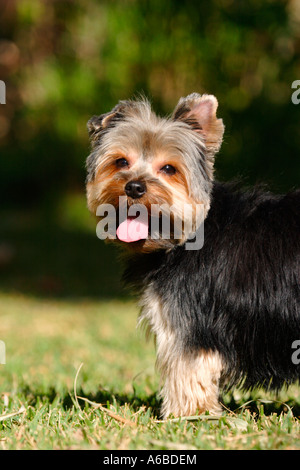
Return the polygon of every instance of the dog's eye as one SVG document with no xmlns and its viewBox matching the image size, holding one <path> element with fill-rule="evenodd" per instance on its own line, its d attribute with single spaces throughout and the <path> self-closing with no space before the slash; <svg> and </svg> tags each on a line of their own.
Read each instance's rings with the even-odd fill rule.
<svg viewBox="0 0 300 470">
<path fill-rule="evenodd" d="M 160 171 L 166 174 L 170 175 L 174 175 L 176 172 L 176 171 L 175 167 L 169 164 L 166 165 L 160 169 Z"/>
<path fill-rule="evenodd" d="M 115 163 L 118 168 L 124 168 L 129 166 L 129 165 L 128 161 L 124 158 L 120 158 L 118 159 L 117 159 Z"/>
</svg>

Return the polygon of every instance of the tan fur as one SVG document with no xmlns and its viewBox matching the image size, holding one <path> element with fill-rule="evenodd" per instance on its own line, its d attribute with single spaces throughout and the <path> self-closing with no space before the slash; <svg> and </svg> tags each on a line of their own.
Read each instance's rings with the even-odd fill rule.
<svg viewBox="0 0 300 470">
<path fill-rule="evenodd" d="M 165 419 L 168 415 L 185 416 L 208 411 L 214 415 L 221 414 L 221 407 L 219 403 L 219 381 L 223 367 L 222 357 L 216 352 L 200 350 L 192 353 L 184 353 L 177 336 L 170 327 L 167 320 L 170 316 L 166 310 L 172 306 L 163 305 L 150 285 L 146 290 L 141 300 L 142 309 L 139 324 L 147 325 L 148 331 L 155 335 L 157 358 L 156 365 L 161 377 L 161 389 L 160 394 L 163 400 L 162 407 L 162 414 Z"/>
</svg>

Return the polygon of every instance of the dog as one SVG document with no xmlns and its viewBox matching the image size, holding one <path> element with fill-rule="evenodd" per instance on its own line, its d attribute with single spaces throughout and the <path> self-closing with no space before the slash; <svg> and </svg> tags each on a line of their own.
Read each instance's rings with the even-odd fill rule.
<svg viewBox="0 0 300 470">
<path fill-rule="evenodd" d="M 300 190 L 283 195 L 275 195 L 259 187 L 245 190 L 235 183 L 221 183 L 214 180 L 214 159 L 222 144 L 224 129 L 223 121 L 216 116 L 218 101 L 213 95 L 193 93 L 181 99 L 169 117 L 157 117 L 146 98 L 121 101 L 108 113 L 92 117 L 88 123 L 91 151 L 87 159 L 87 202 L 89 210 L 108 226 L 114 215 L 114 221 L 106 233 L 106 239 L 122 247 L 125 263 L 124 280 L 139 296 L 141 308 L 139 323 L 146 324 L 148 331 L 154 334 L 157 353 L 157 366 L 161 379 L 162 416 L 184 416 L 208 412 L 213 415 L 222 414 L 221 391 L 239 387 L 248 390 L 258 387 L 276 391 L 298 380 L 300 375 L 299 361 L 292 361 L 293 345 L 300 337 Z M 195 250 L 193 245 L 200 230 L 205 237 Z M 170 230 L 161 227 L 168 217 Z"/>
</svg>

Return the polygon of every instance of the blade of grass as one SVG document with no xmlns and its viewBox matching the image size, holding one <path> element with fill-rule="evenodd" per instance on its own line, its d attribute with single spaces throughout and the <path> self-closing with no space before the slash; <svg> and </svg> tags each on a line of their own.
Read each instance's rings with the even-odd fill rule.
<svg viewBox="0 0 300 470">
<path fill-rule="evenodd" d="M 132 427 L 134 427 L 137 425 L 136 424 L 129 420 L 117 414 L 106 408 L 101 404 L 88 400 L 87 398 L 78 396 L 77 398 L 86 402 L 90 404 L 96 408 L 98 408 L 112 418 L 116 420 Z"/>
<path fill-rule="evenodd" d="M 80 407 L 77 397 L 77 381 L 79 373 L 83 365 L 83 363 L 81 363 L 77 370 L 74 381 L 74 392 L 75 402 L 77 406 L 78 409 L 80 409 Z"/>
<path fill-rule="evenodd" d="M 0 421 L 4 421 L 18 415 L 25 413 L 26 411 L 25 407 L 22 405 L 18 411 L 5 414 L 0 416 Z"/>
</svg>

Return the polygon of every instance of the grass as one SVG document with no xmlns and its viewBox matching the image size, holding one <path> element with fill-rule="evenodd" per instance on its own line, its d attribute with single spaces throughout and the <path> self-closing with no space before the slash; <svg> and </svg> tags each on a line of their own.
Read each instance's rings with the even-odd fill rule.
<svg viewBox="0 0 300 470">
<path fill-rule="evenodd" d="M 107 449 L 112 450 L 161 449 L 184 450 L 207 449 L 299 449 L 300 425 L 298 416 L 300 407 L 300 393 L 296 387 L 276 398 L 257 393 L 251 396 L 236 392 L 234 396 L 224 396 L 227 409 L 218 421 L 209 417 L 161 421 L 159 417 L 159 402 L 157 395 L 158 379 L 153 368 L 155 357 L 154 347 L 151 342 L 147 344 L 135 328 L 137 309 L 133 301 L 46 300 L 22 295 L 2 294 L 0 298 L 1 336 L 6 345 L 6 364 L 0 366 L 0 449 Z"/>
<path fill-rule="evenodd" d="M 295 386 L 275 397 L 258 391 L 250 395 L 237 391 L 224 397 L 224 416 L 218 420 L 205 416 L 160 421 L 159 417 L 158 378 L 154 370 L 155 352 L 152 342 L 146 343 L 143 336 L 136 330 L 137 306 L 121 289 L 119 265 L 114 251 L 95 238 L 95 222 L 87 218 L 84 200 L 77 197 L 75 210 L 73 198 L 62 203 L 53 223 L 45 213 L 39 218 L 29 213 L 1 214 L 0 243 L 0 339 L 6 344 L 6 364 L 0 366 L 0 449 L 44 449 L 161 450 L 231 449 L 300 449 L 300 389 Z"/>
</svg>

